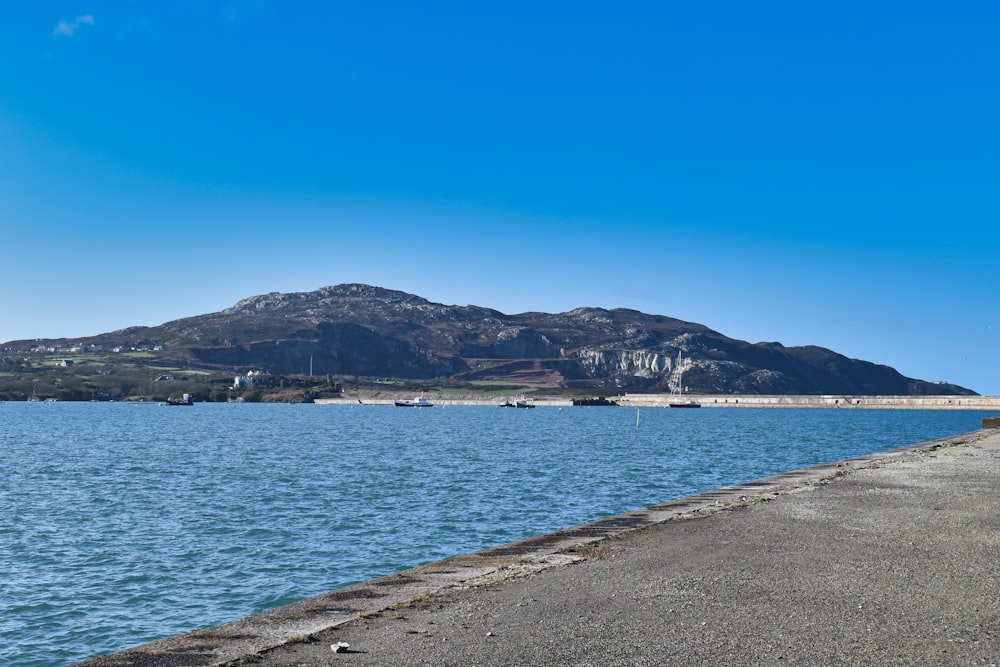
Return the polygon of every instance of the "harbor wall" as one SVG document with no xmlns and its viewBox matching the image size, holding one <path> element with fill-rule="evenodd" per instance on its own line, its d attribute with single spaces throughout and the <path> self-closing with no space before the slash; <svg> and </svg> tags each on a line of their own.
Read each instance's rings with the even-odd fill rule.
<svg viewBox="0 0 1000 667">
<path fill-rule="evenodd" d="M 311 635 L 364 618 L 375 618 L 386 610 L 405 610 L 419 601 L 425 601 L 450 589 L 473 589 L 494 586 L 510 579 L 584 561 L 579 551 L 582 547 L 675 520 L 683 521 L 774 499 L 804 487 L 843 477 L 849 471 L 876 467 L 907 456 L 924 457 L 940 449 L 997 441 L 998 431 L 985 429 L 882 452 L 795 470 L 692 495 L 601 520 L 442 560 L 363 582 L 252 615 L 222 625 L 173 636 L 77 663 L 73 667 L 155 667 L 159 665 L 217 667 L 233 663 L 271 665 L 267 657 L 272 650 L 294 644 L 307 644 Z M 329 657 L 331 644 L 320 644 L 321 653 Z M 962 516 L 971 516 L 967 509 L 961 506 Z"/>
<path fill-rule="evenodd" d="M 684 394 L 684 401 L 693 400 L 708 408 L 844 408 L 867 409 L 921 409 L 1000 410 L 1000 396 L 882 396 L 860 395 L 737 395 L 715 394 Z M 665 407 L 678 397 L 660 393 L 656 394 L 626 393 L 622 395 L 608 395 L 606 399 L 620 406 L 633 407 Z M 434 395 L 428 395 L 435 405 L 499 405 L 504 399 L 495 397 L 490 398 L 471 396 L 446 398 Z M 316 404 L 340 404 L 393 405 L 393 398 L 362 399 L 352 398 L 337 398 L 333 399 L 317 399 Z M 529 399 L 537 407 L 564 407 L 574 405 L 571 398 L 548 397 Z"/>
<path fill-rule="evenodd" d="M 741 395 L 685 394 L 683 399 L 697 401 L 704 407 L 753 408 L 770 407 L 884 409 L 952 409 L 979 410 L 1000 409 L 1000 396 L 881 396 L 839 395 Z M 623 396 L 615 398 L 619 405 L 642 407 L 647 406 L 665 406 L 678 398 L 662 394 L 639 394 L 627 393 Z"/>
</svg>

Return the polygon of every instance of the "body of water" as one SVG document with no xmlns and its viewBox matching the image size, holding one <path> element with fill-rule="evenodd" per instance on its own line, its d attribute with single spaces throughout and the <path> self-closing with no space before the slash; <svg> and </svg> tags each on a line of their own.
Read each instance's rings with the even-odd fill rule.
<svg viewBox="0 0 1000 667">
<path fill-rule="evenodd" d="M 571 526 L 721 486 L 978 429 L 986 413 L 970 411 L 756 409 L 642 410 L 638 429 L 635 412 L 625 408 L 542 408 L 528 410 L 470 407 L 404 409 L 354 405 L 199 404 L 192 407 L 98 403 L 7 403 L 0 405 L 0 664 L 21 667 L 54 667 L 174 634 L 215 625 L 349 584 L 443 558 Z"/>
</svg>

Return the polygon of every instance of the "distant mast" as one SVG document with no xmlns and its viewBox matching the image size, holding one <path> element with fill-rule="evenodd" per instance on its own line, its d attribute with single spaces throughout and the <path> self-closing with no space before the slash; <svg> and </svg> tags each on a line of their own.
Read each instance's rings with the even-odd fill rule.
<svg viewBox="0 0 1000 667">
<path fill-rule="evenodd" d="M 674 385 L 671 389 L 671 396 L 681 397 L 683 393 L 683 380 L 682 357 L 682 353 L 679 349 L 675 366 L 675 381 Z"/>
<path fill-rule="evenodd" d="M 691 400 L 683 401 L 683 381 L 682 354 L 679 349 L 676 364 L 676 381 L 675 385 L 671 390 L 671 397 L 676 397 L 676 400 L 672 400 L 668 405 L 672 408 L 699 408 L 702 406 L 697 401 Z"/>
</svg>

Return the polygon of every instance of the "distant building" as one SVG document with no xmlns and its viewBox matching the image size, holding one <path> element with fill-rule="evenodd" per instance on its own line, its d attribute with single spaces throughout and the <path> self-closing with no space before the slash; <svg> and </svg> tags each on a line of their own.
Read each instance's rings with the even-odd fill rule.
<svg viewBox="0 0 1000 667">
<path fill-rule="evenodd" d="M 267 374 L 266 372 L 257 370 L 251 370 L 245 375 L 236 376 L 234 379 L 233 389 L 238 389 L 251 386 L 254 384 L 255 378 L 259 378 Z"/>
</svg>

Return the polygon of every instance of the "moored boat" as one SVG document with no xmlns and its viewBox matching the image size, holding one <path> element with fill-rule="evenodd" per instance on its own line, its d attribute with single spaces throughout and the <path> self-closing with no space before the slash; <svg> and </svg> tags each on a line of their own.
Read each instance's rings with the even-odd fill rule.
<svg viewBox="0 0 1000 667">
<path fill-rule="evenodd" d="M 168 397 L 165 403 L 168 406 L 190 406 L 194 404 L 192 395 L 186 393 L 179 397 Z"/>
<path fill-rule="evenodd" d="M 411 400 L 395 400 L 393 404 L 397 407 L 431 407 L 434 405 L 423 396 L 419 396 Z"/>
<path fill-rule="evenodd" d="M 528 409 L 533 408 L 536 406 L 527 400 L 523 399 L 519 399 L 513 403 L 507 400 L 502 404 L 498 407 L 507 408 L 523 408 Z"/>
</svg>

